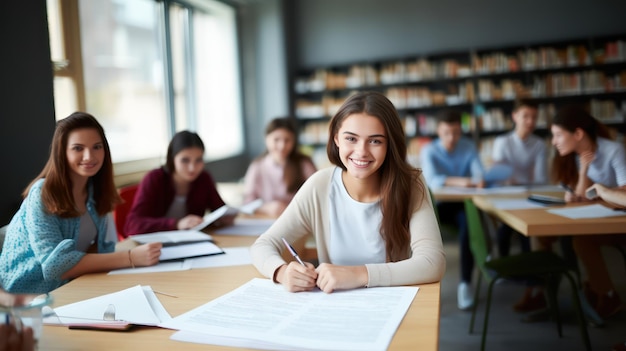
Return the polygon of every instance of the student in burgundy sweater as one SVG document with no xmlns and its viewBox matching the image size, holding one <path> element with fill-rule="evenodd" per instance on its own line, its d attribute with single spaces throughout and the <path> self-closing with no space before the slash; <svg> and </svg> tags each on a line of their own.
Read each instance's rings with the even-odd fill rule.
<svg viewBox="0 0 626 351">
<path fill-rule="evenodd" d="M 206 210 L 214 211 L 225 204 L 217 191 L 215 182 L 210 174 L 204 168 L 203 156 L 204 152 L 204 145 L 198 134 L 187 131 L 181 131 L 174 136 L 169 145 L 165 165 L 148 173 L 141 182 L 125 225 L 125 231 L 131 235 L 178 229 L 182 230 L 191 228 L 201 223 Z M 233 222 L 233 217 L 222 217 L 218 224 L 228 224 Z"/>
</svg>

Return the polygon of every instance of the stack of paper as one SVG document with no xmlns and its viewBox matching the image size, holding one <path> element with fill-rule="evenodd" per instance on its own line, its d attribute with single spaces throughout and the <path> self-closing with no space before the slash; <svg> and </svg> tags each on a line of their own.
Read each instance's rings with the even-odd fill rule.
<svg viewBox="0 0 626 351">
<path fill-rule="evenodd" d="M 124 321 L 129 324 L 153 326 L 157 326 L 163 322 L 169 321 L 171 317 L 155 295 L 150 286 L 142 286 L 138 285 L 131 288 L 105 295 L 58 307 L 48 313 L 44 313 L 44 323 L 53 325 L 84 326 L 104 326 L 108 324 L 119 324 Z M 110 310 L 112 304 L 115 316 L 111 319 L 105 318 L 105 311 Z"/>
<path fill-rule="evenodd" d="M 148 234 L 134 235 L 130 238 L 141 244 L 156 242 L 164 243 L 161 252 L 160 261 L 176 260 L 177 259 L 203 256 L 219 254 L 223 254 L 225 252 L 214 243 L 210 235 L 194 230 L 175 230 L 171 231 L 157 232 Z"/>
<path fill-rule="evenodd" d="M 248 246 L 242 247 L 228 247 L 223 249 L 224 255 L 215 255 L 191 258 L 180 261 L 161 262 L 153 266 L 122 269 L 112 271 L 107 274 L 111 275 L 122 274 L 134 274 L 158 272 L 180 271 L 192 269 L 229 266 L 244 265 L 250 265 L 252 262 Z"/>
<path fill-rule="evenodd" d="M 270 280 L 256 278 L 228 294 L 162 324 L 162 327 L 180 330 L 171 339 L 182 341 L 230 346 L 278 350 L 386 350 L 396 330 L 417 292 L 418 287 L 401 287 L 358 289 L 327 294 L 320 291 L 293 293 L 287 292 L 283 286 L 275 284 Z"/>
</svg>

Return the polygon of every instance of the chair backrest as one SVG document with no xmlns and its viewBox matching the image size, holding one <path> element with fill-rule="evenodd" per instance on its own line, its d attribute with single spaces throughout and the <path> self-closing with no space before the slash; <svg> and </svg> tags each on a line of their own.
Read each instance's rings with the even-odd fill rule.
<svg viewBox="0 0 626 351">
<path fill-rule="evenodd" d="M 488 261 L 490 254 L 490 243 L 485 233 L 482 219 L 479 211 L 471 199 L 465 199 L 464 203 L 468 230 L 470 249 L 474 257 L 475 263 L 488 279 L 490 275 L 485 267 L 485 262 Z"/>
<path fill-rule="evenodd" d="M 121 241 L 128 237 L 124 230 L 124 228 L 127 216 L 133 204 L 134 198 L 138 188 L 138 185 L 131 185 L 119 189 L 119 193 L 121 198 L 122 198 L 123 202 L 115 207 L 114 212 L 114 219 L 118 237 L 117 239 Z"/>
</svg>

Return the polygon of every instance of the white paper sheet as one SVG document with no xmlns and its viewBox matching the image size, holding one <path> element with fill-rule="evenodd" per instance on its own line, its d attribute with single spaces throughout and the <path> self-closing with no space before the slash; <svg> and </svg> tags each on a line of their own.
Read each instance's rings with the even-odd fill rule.
<svg viewBox="0 0 626 351">
<path fill-rule="evenodd" d="M 137 274 L 146 273 L 161 272 L 182 271 L 191 269 L 191 261 L 187 262 L 187 260 L 183 261 L 167 262 L 160 262 L 159 264 L 152 266 L 121 269 L 110 271 L 107 275 L 130 274 Z"/>
<path fill-rule="evenodd" d="M 234 223 L 234 225 L 218 229 L 219 230 L 214 231 L 215 234 L 226 235 L 258 236 L 268 230 L 274 222 L 274 219 L 264 219 L 242 218 L 237 218 Z"/>
<path fill-rule="evenodd" d="M 417 292 L 418 287 L 401 287 L 358 289 L 327 294 L 320 291 L 293 293 L 288 292 L 280 285 L 274 284 L 271 280 L 255 278 L 234 291 L 162 324 L 161 326 L 193 333 L 178 334 L 175 339 L 193 342 L 214 343 L 214 336 L 218 336 L 221 342 L 242 342 L 252 348 L 261 341 L 275 349 L 309 349 L 313 347 L 318 350 L 386 350 L 396 330 Z M 194 333 L 201 333 L 208 337 L 194 338 Z"/>
<path fill-rule="evenodd" d="M 600 204 L 595 204 L 591 205 L 574 207 L 569 207 L 556 209 L 552 209 L 547 211 L 548 212 L 561 216 L 572 219 L 595 218 L 612 217 L 621 216 L 625 216 L 626 212 L 620 211 L 616 211 L 611 208 L 606 207 Z"/>
<path fill-rule="evenodd" d="M 246 246 L 247 247 L 231 247 L 223 249 L 225 254 L 186 259 L 184 263 L 192 269 L 215 267 L 231 266 L 252 264 L 250 253 L 250 248 Z"/>
<path fill-rule="evenodd" d="M 181 244 L 181 245 L 162 247 L 161 252 L 160 261 L 164 261 L 176 259 L 204 256 L 218 254 L 222 254 L 224 251 L 212 242 L 197 242 L 199 243 Z"/>
<path fill-rule="evenodd" d="M 56 308 L 54 310 L 58 318 L 50 318 L 44 319 L 44 324 L 56 324 L 85 323 L 89 321 L 101 324 L 105 322 L 103 318 L 105 310 L 112 304 L 115 308 L 115 319 L 129 322 L 133 324 L 155 326 L 172 319 L 153 292 L 150 286 L 144 286 L 136 285 L 136 286 L 120 291 L 85 300 Z"/>
<path fill-rule="evenodd" d="M 505 198 L 491 199 L 490 197 L 489 201 L 495 208 L 500 209 L 506 210 L 525 209 L 542 208 L 546 208 L 546 206 L 540 204 L 527 199 L 515 198 Z"/>
<path fill-rule="evenodd" d="M 165 231 L 146 234 L 134 235 L 130 236 L 130 238 L 140 244 L 153 243 L 153 242 L 170 243 L 195 242 L 202 241 L 209 241 L 213 239 L 211 235 L 195 230 L 174 230 L 170 231 Z"/>
</svg>

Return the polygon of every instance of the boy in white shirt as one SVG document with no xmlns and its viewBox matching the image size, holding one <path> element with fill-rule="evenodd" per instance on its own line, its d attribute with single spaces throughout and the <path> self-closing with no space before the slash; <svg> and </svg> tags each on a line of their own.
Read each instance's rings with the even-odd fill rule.
<svg viewBox="0 0 626 351">
<path fill-rule="evenodd" d="M 504 135 L 499 136 L 495 139 L 492 158 L 495 164 L 504 164 L 512 168 L 512 175 L 507 183 L 514 185 L 523 185 L 544 184 L 548 182 L 546 142 L 541 138 L 533 134 L 535 129 L 538 117 L 537 105 L 529 101 L 521 100 L 516 103 L 512 113 L 512 118 L 515 124 L 514 130 Z M 521 301 L 513 306 L 516 311 L 523 312 L 537 309 L 547 306 L 543 294 L 536 294 L 533 289 L 529 289 Z M 511 238 L 514 232 L 509 226 L 502 224 L 497 231 L 497 241 L 498 249 L 500 257 L 509 255 Z M 522 252 L 530 252 L 530 242 L 529 238 L 517 233 L 520 240 Z"/>
</svg>

